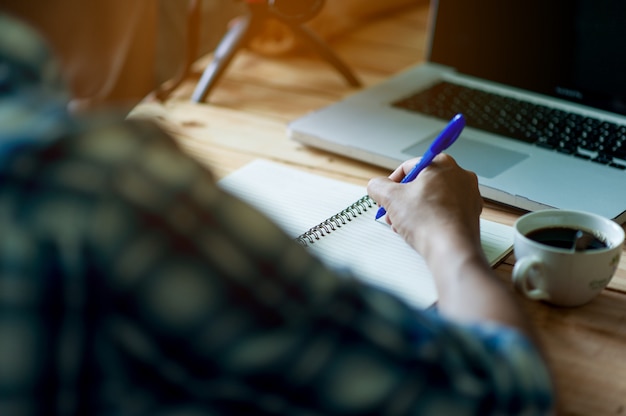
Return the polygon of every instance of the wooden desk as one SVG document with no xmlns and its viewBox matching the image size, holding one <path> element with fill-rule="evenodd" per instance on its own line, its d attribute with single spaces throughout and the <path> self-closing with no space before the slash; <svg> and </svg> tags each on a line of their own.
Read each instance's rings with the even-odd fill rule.
<svg viewBox="0 0 626 416">
<path fill-rule="evenodd" d="M 208 166 L 220 177 L 257 158 L 269 159 L 362 185 L 372 176 L 387 175 L 387 170 L 300 145 L 286 138 L 286 125 L 290 120 L 340 99 L 354 92 L 332 68 L 313 54 L 281 59 L 270 59 L 243 52 L 238 55 L 209 97 L 209 104 L 193 104 L 189 100 L 198 78 L 182 84 L 165 104 L 145 103 L 136 108 L 133 115 L 156 118 L 179 139 L 182 146 L 192 155 Z M 536 325 L 539 336 L 547 352 L 559 391 L 560 415 L 626 415 L 626 256 L 623 256 L 618 270 L 608 289 L 586 306 L 575 308 L 559 308 L 517 297 Z M 350 65 L 365 84 L 370 85 L 423 59 L 425 53 L 428 4 L 422 1 L 410 8 L 378 19 L 333 42 L 332 47 Z M 511 225 L 521 212 L 487 203 L 483 217 Z M 514 258 L 510 256 L 496 271 L 503 280 L 509 281 Z M 197 72 L 201 72 L 209 61 L 209 57 L 198 63 Z"/>
</svg>

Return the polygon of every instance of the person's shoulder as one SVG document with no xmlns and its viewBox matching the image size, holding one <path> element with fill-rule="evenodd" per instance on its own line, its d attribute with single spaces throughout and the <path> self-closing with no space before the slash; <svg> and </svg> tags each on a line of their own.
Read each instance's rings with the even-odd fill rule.
<svg viewBox="0 0 626 416">
<path fill-rule="evenodd" d="M 28 25 L 7 14 L 0 13 L 0 97 L 0 165 L 4 166 L 3 161 L 8 159 L 18 150 L 27 147 L 39 147 L 49 142 L 67 130 L 69 118 L 66 112 L 66 105 L 68 101 L 68 94 L 61 75 L 60 68 L 52 52 L 42 37 Z"/>
<path fill-rule="evenodd" d="M 65 89 L 60 66 L 50 47 L 43 37 L 32 27 L 11 15 L 0 12 L 0 56 L 4 64 L 2 74 L 0 74 L 0 81 L 2 95 L 22 90 L 25 84 L 30 85 L 44 84 L 49 91 L 61 92 Z"/>
</svg>

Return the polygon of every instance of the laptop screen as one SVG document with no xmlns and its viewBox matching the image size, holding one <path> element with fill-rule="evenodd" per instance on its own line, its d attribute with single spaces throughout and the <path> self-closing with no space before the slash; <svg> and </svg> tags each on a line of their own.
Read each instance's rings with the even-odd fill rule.
<svg viewBox="0 0 626 416">
<path fill-rule="evenodd" d="M 434 2 L 437 12 L 432 40 L 429 61 L 453 67 L 461 73 L 626 115 L 626 13 L 626 0 L 439 0 Z"/>
</svg>

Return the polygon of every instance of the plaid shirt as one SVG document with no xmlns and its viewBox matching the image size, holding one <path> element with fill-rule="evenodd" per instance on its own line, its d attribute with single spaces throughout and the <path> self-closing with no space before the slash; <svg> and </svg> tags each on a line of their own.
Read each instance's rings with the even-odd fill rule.
<svg viewBox="0 0 626 416">
<path fill-rule="evenodd" d="M 543 414 L 552 407 L 552 392 L 547 370 L 533 346 L 515 330 L 490 324 L 462 326 L 444 320 L 434 312 L 414 311 L 393 297 L 324 267 L 259 213 L 216 187 L 210 172 L 180 151 L 172 139 L 148 122 L 73 118 L 66 113 L 66 96 L 53 61 L 39 38 L 18 23 L 0 15 L 0 415 L 239 415 L 388 415 Z"/>
</svg>

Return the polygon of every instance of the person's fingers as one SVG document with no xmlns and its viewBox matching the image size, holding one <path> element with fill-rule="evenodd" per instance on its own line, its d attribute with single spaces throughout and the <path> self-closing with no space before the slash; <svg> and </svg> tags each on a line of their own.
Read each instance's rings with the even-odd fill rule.
<svg viewBox="0 0 626 416">
<path fill-rule="evenodd" d="M 395 182 L 400 182 L 413 168 L 417 164 L 421 158 L 414 158 L 405 161 L 399 166 L 389 175 L 389 179 Z"/>
<path fill-rule="evenodd" d="M 375 201 L 380 205 L 384 206 L 385 202 L 389 201 L 389 195 L 391 191 L 390 187 L 397 183 L 388 178 L 381 177 L 377 177 L 372 179 L 368 182 L 367 189 L 368 195 Z"/>
</svg>

